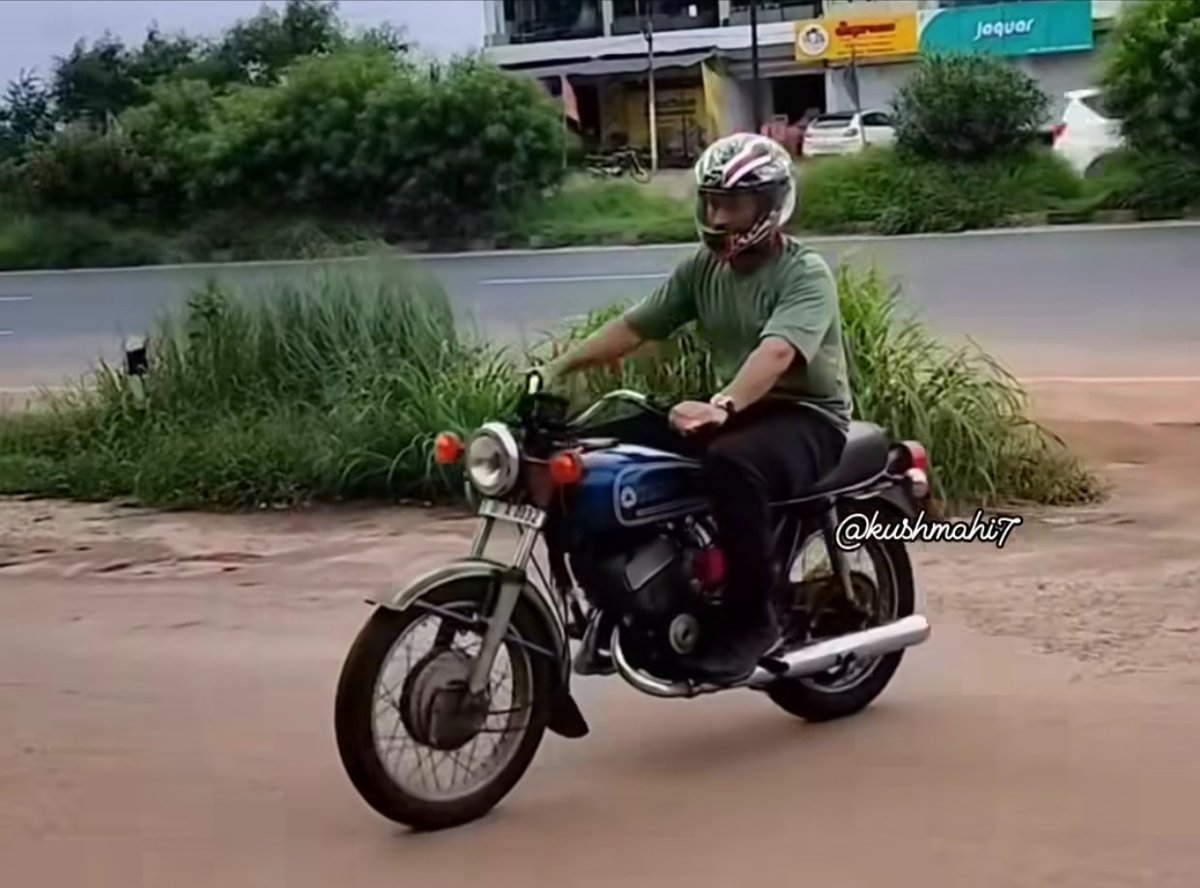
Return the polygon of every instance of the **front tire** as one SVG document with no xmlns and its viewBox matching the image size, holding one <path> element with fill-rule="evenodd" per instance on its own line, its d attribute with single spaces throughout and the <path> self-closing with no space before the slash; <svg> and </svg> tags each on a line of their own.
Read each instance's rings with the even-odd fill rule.
<svg viewBox="0 0 1200 888">
<path fill-rule="evenodd" d="M 552 660 L 517 643 L 523 641 L 553 650 L 538 614 L 523 598 L 514 610 L 508 638 L 501 646 L 496 663 L 505 652 L 512 664 L 514 686 L 512 713 L 517 712 L 518 672 L 522 674 L 522 703 L 529 711 L 503 763 L 479 785 L 456 796 L 418 791 L 396 780 L 381 753 L 376 708 L 381 702 L 400 710 L 423 692 L 412 690 L 411 678 L 406 677 L 404 694 L 381 695 L 378 689 L 394 648 L 422 620 L 439 618 L 415 604 L 402 612 L 380 607 L 363 627 L 347 655 L 338 684 L 335 705 L 335 729 L 339 755 L 350 781 L 366 803 L 383 817 L 417 830 L 445 829 L 471 822 L 485 815 L 507 795 L 527 770 L 545 732 L 551 709 L 554 677 Z M 473 579 L 450 582 L 421 597 L 420 602 L 477 616 L 488 596 L 490 581 Z M 439 751 L 412 738 L 417 758 L 427 760 Z M 423 693 L 431 708 L 436 707 L 441 688 Z M 467 634 L 470 630 L 458 623 L 453 634 Z M 441 617 L 440 639 L 445 626 L 457 622 Z M 432 654 L 417 661 L 419 668 Z M 387 743 L 397 740 L 395 730 Z M 482 628 L 474 633 L 481 638 Z"/>
<path fill-rule="evenodd" d="M 826 722 L 854 715 L 866 709 L 887 687 L 902 661 L 905 651 L 901 650 L 879 657 L 870 672 L 859 681 L 843 689 L 832 683 L 823 686 L 821 676 L 782 680 L 767 688 L 767 696 L 778 706 L 790 714 L 813 723 Z M 899 620 L 915 613 L 915 590 L 911 563 L 903 543 L 893 540 L 872 540 L 862 544 L 876 569 L 883 567 L 889 583 L 894 604 L 884 622 Z"/>
</svg>

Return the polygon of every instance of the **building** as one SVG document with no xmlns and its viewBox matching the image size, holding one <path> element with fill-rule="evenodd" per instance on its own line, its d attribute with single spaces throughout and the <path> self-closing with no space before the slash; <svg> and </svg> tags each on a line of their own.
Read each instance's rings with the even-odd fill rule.
<svg viewBox="0 0 1200 888">
<path fill-rule="evenodd" d="M 659 160 L 663 166 L 686 165 L 715 136 L 753 128 L 755 95 L 749 0 L 485 0 L 487 20 L 485 55 L 500 66 L 542 79 L 556 96 L 566 84 L 573 94 L 576 123 L 590 147 L 607 149 L 625 143 L 646 148 L 649 142 L 649 34 L 652 45 Z M 1092 84 L 1097 68 L 1097 46 L 1124 0 L 758 0 L 759 106 L 764 123 L 794 123 L 815 112 L 886 106 L 923 51 L 952 50 L 999 52 L 1037 77 L 1059 112 L 1063 91 Z"/>
</svg>

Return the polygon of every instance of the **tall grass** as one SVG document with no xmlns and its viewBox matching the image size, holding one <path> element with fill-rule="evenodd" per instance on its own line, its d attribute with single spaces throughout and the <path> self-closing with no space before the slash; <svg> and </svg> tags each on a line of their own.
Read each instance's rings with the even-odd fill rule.
<svg viewBox="0 0 1200 888">
<path fill-rule="evenodd" d="M 979 349 L 951 349 L 917 321 L 903 317 L 899 291 L 874 267 L 860 269 L 844 264 L 837 269 L 845 339 L 853 361 L 855 418 L 876 422 L 896 437 L 920 439 L 929 449 L 935 495 L 952 510 L 973 503 L 1026 502 L 1065 504 L 1094 500 L 1103 493 L 1097 481 L 1054 435 L 1028 417 L 1028 400 L 1017 380 Z M 624 362 L 618 369 L 595 369 L 581 379 L 573 395 L 581 402 L 617 385 L 660 394 L 670 401 L 714 390 L 719 384 L 708 352 L 694 330 L 687 329 L 663 346 Z M 557 352 L 588 335 L 624 308 L 621 304 L 594 312 L 577 326 L 556 335 L 546 348 Z"/>
<path fill-rule="evenodd" d="M 261 503 L 351 497 L 439 497 L 456 488 L 456 478 L 440 472 L 431 462 L 431 438 L 443 427 L 465 432 L 503 411 L 512 392 L 510 368 L 499 350 L 460 338 L 444 293 L 412 268 L 401 273 L 371 268 L 325 272 L 300 287 L 289 285 L 244 294 L 244 300 L 213 285 L 193 296 L 183 316 L 164 319 L 151 343 L 152 363 L 141 394 L 137 382 L 106 366 L 66 394 L 51 398 L 46 410 L 0 423 L 0 491 L 101 498 L 128 496 L 156 504 L 244 506 Z"/>
<path fill-rule="evenodd" d="M 461 475 L 445 472 L 431 462 L 432 437 L 444 428 L 467 434 L 485 420 L 509 416 L 517 390 L 514 355 L 460 334 L 444 292 L 414 268 L 390 266 L 326 270 L 305 282 L 236 294 L 211 284 L 194 295 L 183 314 L 164 318 L 151 341 L 150 372 L 138 381 L 106 365 L 40 410 L 0 419 L 0 491 L 94 499 L 127 497 L 158 505 L 239 507 L 310 500 L 448 498 L 461 494 Z M 1027 500 L 1066 504 L 1098 495 L 1093 479 L 1059 444 L 1023 417 L 1024 402 L 1015 382 L 980 354 L 947 351 L 923 327 L 898 319 L 896 295 L 875 270 L 860 272 L 844 266 L 839 271 L 846 330 L 855 356 L 857 413 L 882 424 L 896 435 L 919 438 L 929 446 L 939 497 L 953 501 Z M 619 367 L 577 378 L 579 401 L 621 384 L 671 401 L 713 389 L 718 384 L 707 350 L 692 329 Z M 612 305 L 543 345 L 546 350 L 563 349 L 621 310 Z"/>
</svg>

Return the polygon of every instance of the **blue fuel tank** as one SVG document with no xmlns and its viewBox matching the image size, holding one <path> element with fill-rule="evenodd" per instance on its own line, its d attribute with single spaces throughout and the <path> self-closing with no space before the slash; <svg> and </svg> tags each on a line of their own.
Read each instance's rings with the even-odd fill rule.
<svg viewBox="0 0 1200 888">
<path fill-rule="evenodd" d="M 634 445 L 622 444 L 611 448 L 583 454 L 584 476 L 571 498 L 568 514 L 570 522 L 579 529 L 601 534 L 639 527 L 705 510 L 709 507 L 701 485 L 700 463 L 668 452 Z"/>
</svg>

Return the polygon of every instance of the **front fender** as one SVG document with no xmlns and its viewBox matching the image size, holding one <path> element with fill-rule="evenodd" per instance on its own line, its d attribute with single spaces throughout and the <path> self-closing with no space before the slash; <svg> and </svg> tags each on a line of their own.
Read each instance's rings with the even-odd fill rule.
<svg viewBox="0 0 1200 888">
<path fill-rule="evenodd" d="M 522 588 L 522 597 L 537 613 L 543 622 L 557 661 L 556 676 L 558 680 L 557 693 L 549 728 L 559 734 L 569 737 L 583 737 L 589 729 L 570 693 L 570 652 L 566 625 L 560 612 L 549 593 L 532 583 L 525 576 Z M 509 566 L 489 559 L 467 557 L 452 561 L 417 577 L 386 600 L 367 599 L 368 603 L 393 610 L 403 611 L 432 590 L 453 581 L 479 579 L 501 580 L 514 569 Z"/>
</svg>

